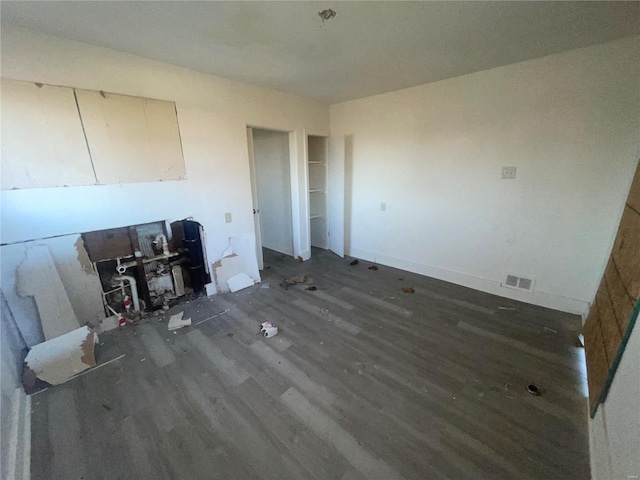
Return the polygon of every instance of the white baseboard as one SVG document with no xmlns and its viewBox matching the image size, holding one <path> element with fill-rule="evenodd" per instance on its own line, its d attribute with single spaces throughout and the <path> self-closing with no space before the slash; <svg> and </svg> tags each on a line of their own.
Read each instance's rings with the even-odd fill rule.
<svg viewBox="0 0 640 480">
<path fill-rule="evenodd" d="M 584 318 L 588 312 L 590 304 L 582 300 L 569 298 L 541 291 L 535 291 L 531 293 L 520 292 L 513 289 L 502 287 L 500 282 L 493 280 L 422 264 L 355 248 L 350 248 L 349 255 L 354 257 L 411 272 L 449 282 L 502 297 L 549 308 L 569 313 L 580 315 Z"/>
<path fill-rule="evenodd" d="M 23 480 L 30 480 L 31 440 L 31 397 L 26 395 L 22 387 L 17 387 L 14 392 L 14 396 L 12 399 L 12 414 L 10 419 L 3 419 L 3 428 L 7 428 L 9 432 L 8 445 L 3 445 L 3 449 L 7 449 L 6 465 L 2 465 L 2 471 L 6 474 L 8 479 Z"/>
</svg>

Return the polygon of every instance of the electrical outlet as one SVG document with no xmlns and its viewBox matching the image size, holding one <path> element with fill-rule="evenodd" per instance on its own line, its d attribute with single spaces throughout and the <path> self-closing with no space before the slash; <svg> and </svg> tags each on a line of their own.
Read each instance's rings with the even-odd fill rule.
<svg viewBox="0 0 640 480">
<path fill-rule="evenodd" d="M 513 166 L 502 167 L 502 173 L 501 178 L 504 179 L 515 179 L 516 177 L 516 168 L 517 167 Z"/>
<path fill-rule="evenodd" d="M 228 213 L 225 213 L 225 223 L 231 223 L 232 221 L 232 216 L 230 212 L 226 212 Z"/>
<path fill-rule="evenodd" d="M 385 210 L 386 212 L 386 202 L 382 202 L 380 205 L 380 210 L 384 212 Z"/>
</svg>

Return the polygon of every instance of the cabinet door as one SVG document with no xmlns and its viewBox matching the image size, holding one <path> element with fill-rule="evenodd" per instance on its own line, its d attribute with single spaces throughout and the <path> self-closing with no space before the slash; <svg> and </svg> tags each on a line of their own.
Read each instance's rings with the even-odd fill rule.
<svg viewBox="0 0 640 480">
<path fill-rule="evenodd" d="M 345 137 L 336 135 L 329 137 L 329 153 L 328 157 L 329 163 L 328 173 L 329 177 L 328 187 L 329 213 L 328 217 L 329 239 L 329 249 L 341 257 L 344 257 L 344 216 L 345 204 L 344 200 L 345 190 Z"/>
<path fill-rule="evenodd" d="M 110 184 L 178 180 L 185 179 L 185 169 L 177 118 L 174 102 L 85 90 L 76 89 L 78 104 L 98 181 L 102 184 Z"/>
<path fill-rule="evenodd" d="M 2 79 L 1 83 L 2 103 L 1 107 L 2 119 L 2 160 L 1 165 L 2 189 L 55 187 L 68 186 L 91 185 L 96 182 L 75 99 L 73 88 L 45 85 L 38 86 L 34 83 Z"/>
</svg>

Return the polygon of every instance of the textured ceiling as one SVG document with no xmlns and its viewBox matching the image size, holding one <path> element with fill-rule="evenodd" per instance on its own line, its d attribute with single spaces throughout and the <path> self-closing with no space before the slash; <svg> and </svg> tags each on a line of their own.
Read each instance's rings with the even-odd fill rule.
<svg viewBox="0 0 640 480">
<path fill-rule="evenodd" d="M 16 25 L 173 64 L 232 79 L 332 103 L 363 97 L 448 78 L 620 38 L 640 33 L 640 2 L 335 2 L 174 2 L 137 1 L 123 2 L 28 2 L 1 2 L 2 25 Z M 336 11 L 336 17 L 323 22 L 317 12 L 330 8 Z"/>
</svg>

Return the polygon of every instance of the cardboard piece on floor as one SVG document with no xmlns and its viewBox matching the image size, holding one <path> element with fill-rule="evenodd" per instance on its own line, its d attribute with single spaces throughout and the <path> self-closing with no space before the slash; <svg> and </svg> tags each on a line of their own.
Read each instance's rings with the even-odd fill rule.
<svg viewBox="0 0 640 480">
<path fill-rule="evenodd" d="M 23 382 L 27 390 L 35 384 L 36 379 L 51 385 L 57 385 L 63 383 L 78 374 L 96 365 L 94 351 L 94 346 L 99 337 L 88 327 L 84 326 L 50 340 L 33 346 L 25 358 L 25 367 Z"/>
<path fill-rule="evenodd" d="M 231 292 L 236 292 L 243 289 L 254 285 L 254 280 L 245 273 L 240 273 L 232 277 L 227 280 L 227 284 Z"/>
<path fill-rule="evenodd" d="M 174 330 L 179 329 L 186 326 L 191 326 L 191 318 L 186 319 L 182 319 L 184 312 L 179 313 L 171 316 L 168 325 L 168 330 Z"/>
<path fill-rule="evenodd" d="M 33 296 L 37 307 L 45 340 L 47 341 L 72 331 L 79 327 L 79 323 L 48 247 L 44 244 L 27 248 L 25 259 L 18 268 L 17 275 L 18 279 L 17 288 L 20 296 Z"/>
<path fill-rule="evenodd" d="M 213 263 L 213 270 L 217 291 L 221 293 L 226 293 L 230 291 L 227 281 L 238 274 L 243 273 L 247 275 L 256 283 L 261 281 L 255 251 L 255 239 L 253 234 L 238 234 L 230 237 L 230 246 L 225 251 L 221 259 Z"/>
</svg>

